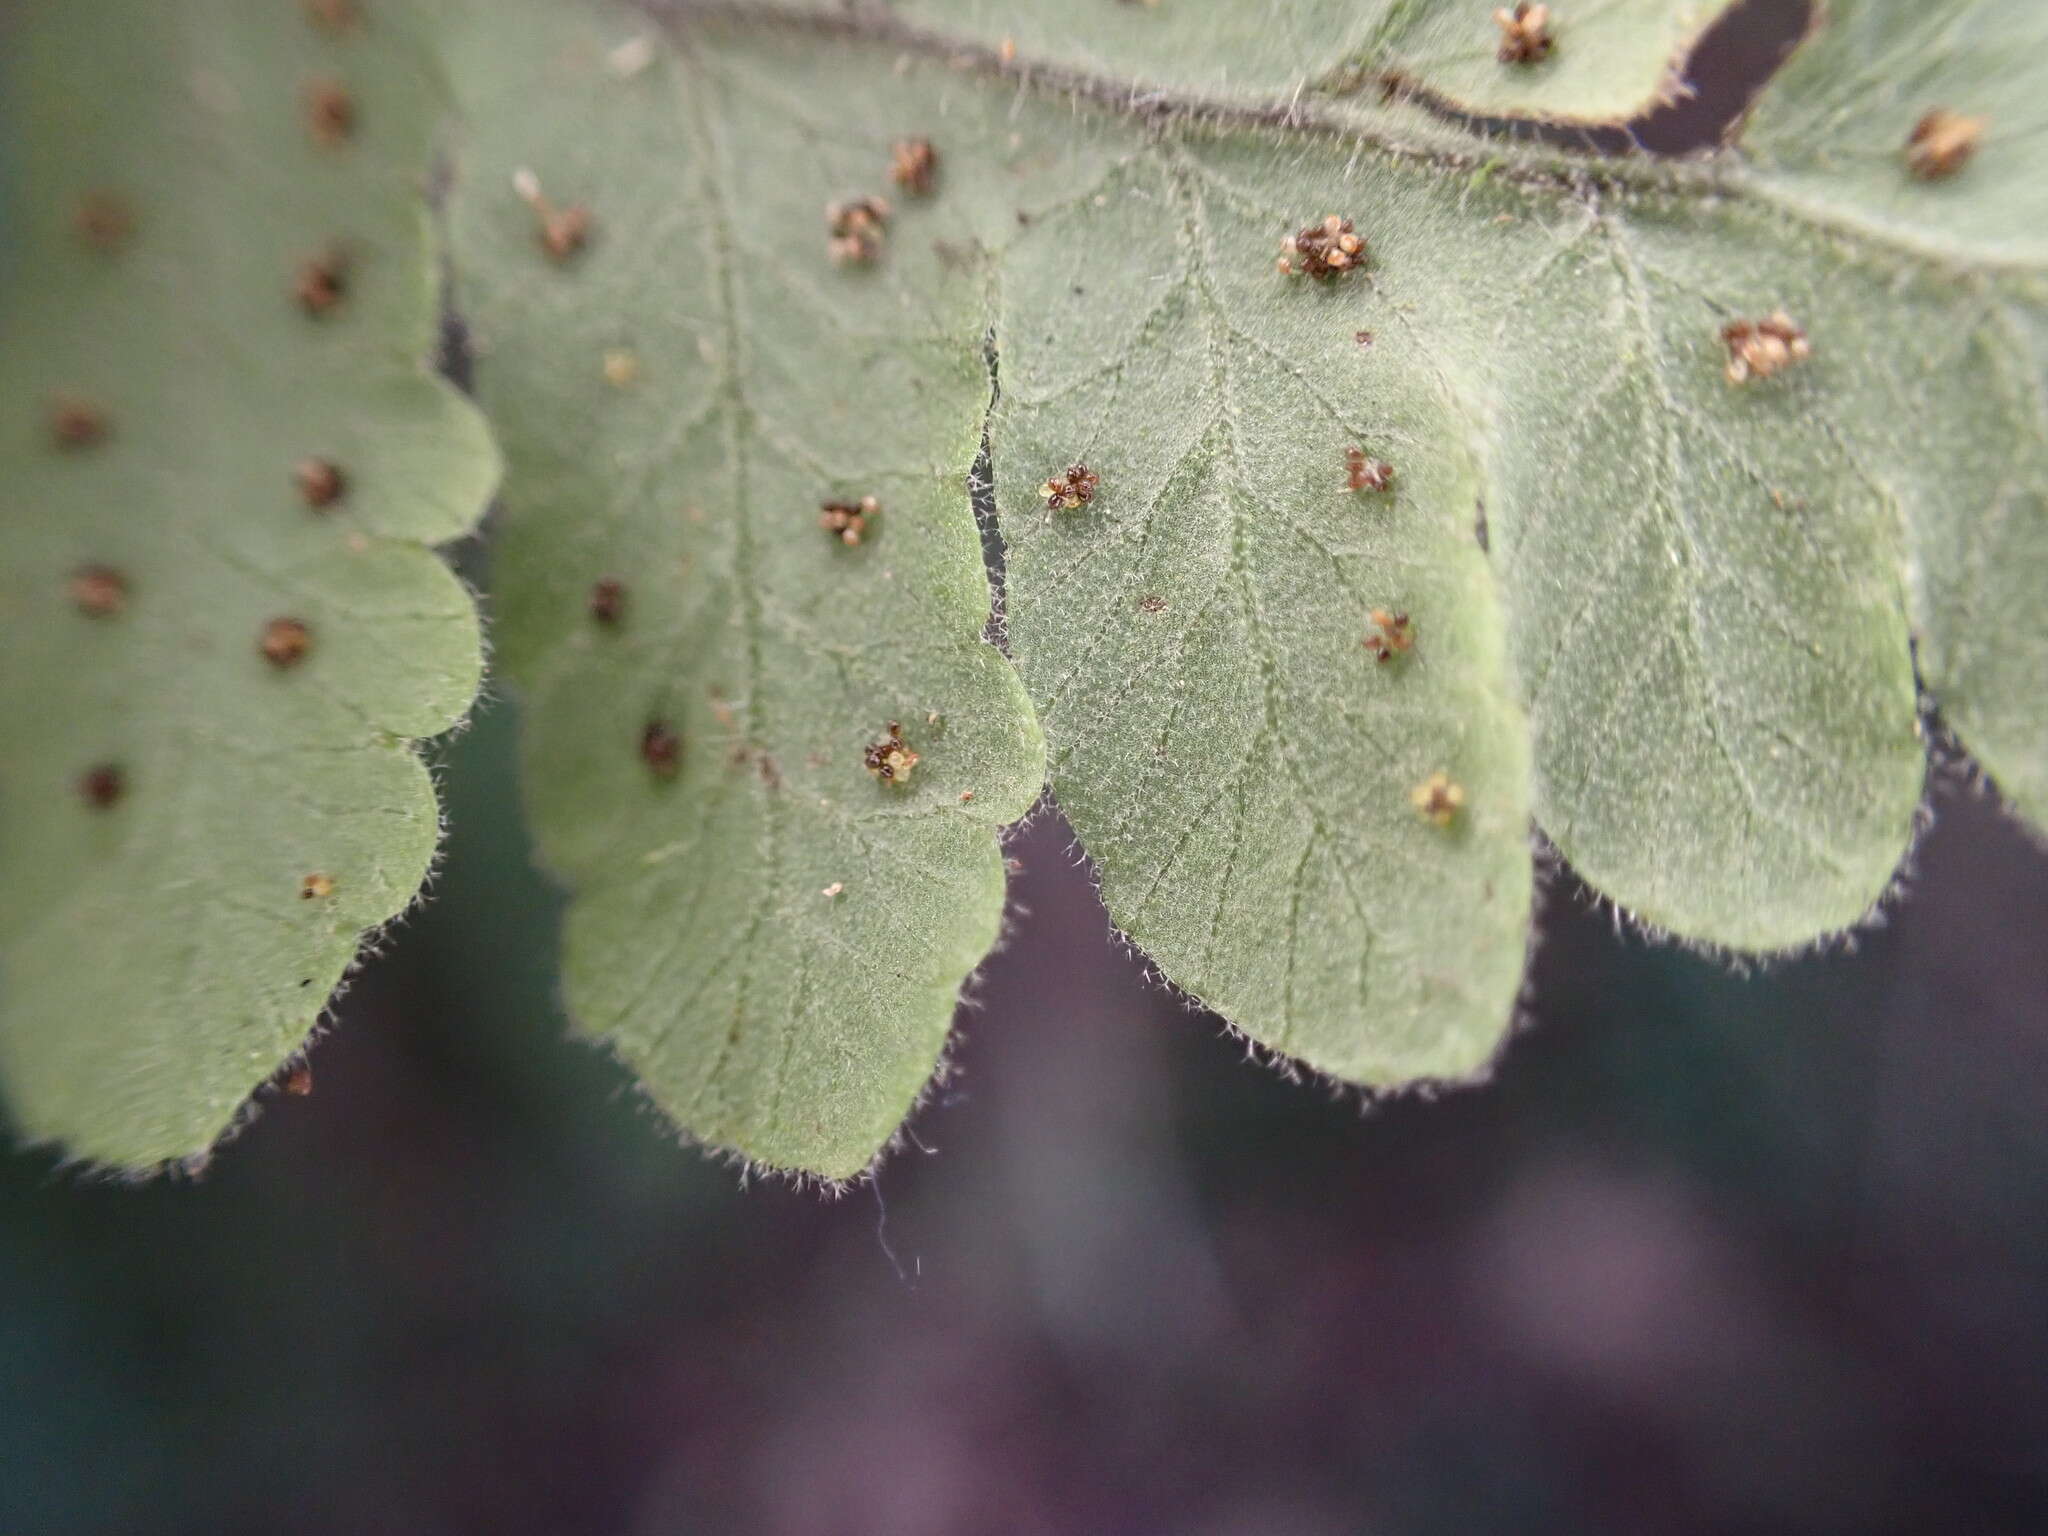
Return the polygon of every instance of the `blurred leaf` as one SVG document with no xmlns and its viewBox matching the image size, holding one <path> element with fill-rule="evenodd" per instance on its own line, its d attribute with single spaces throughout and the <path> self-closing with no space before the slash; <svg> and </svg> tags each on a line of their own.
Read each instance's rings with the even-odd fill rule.
<svg viewBox="0 0 2048 1536">
<path fill-rule="evenodd" d="M 48 3 L 13 8 L 0 57 L 0 146 L 8 157 L 0 272 L 0 516 L 8 555 L 0 570 L 0 762 L 0 1085 L 18 1130 L 92 1160 L 136 1166 L 201 1152 L 307 1032 L 369 929 L 413 899 L 437 841 L 434 795 L 409 739 L 441 730 L 465 711 L 479 678 L 478 626 L 467 594 L 427 545 L 465 531 L 489 495 L 494 459 L 476 415 L 426 371 L 437 301 L 420 185 L 442 101 L 419 43 L 396 24 L 326 34 L 295 6 Z M 295 664 L 275 665 L 259 646 L 277 619 L 299 620 L 311 645 Z M 309 315 L 297 289 L 327 277 L 340 288 L 326 312 Z M 309 459 L 340 472 L 311 498 L 294 481 Z M 298 635 L 283 629 L 271 643 L 287 663 Z"/>
</svg>

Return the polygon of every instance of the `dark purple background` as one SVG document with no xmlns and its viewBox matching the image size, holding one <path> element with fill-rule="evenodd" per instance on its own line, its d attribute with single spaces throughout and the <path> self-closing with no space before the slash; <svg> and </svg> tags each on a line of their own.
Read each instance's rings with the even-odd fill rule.
<svg viewBox="0 0 2048 1536">
<path fill-rule="evenodd" d="M 1836 1532 L 2042 1530 L 2048 1410 L 2048 861 L 1979 797 L 1948 793 L 1913 892 L 1853 955 L 1812 956 L 1746 982 L 1701 959 L 1619 938 L 1568 881 L 1548 899 L 1532 1021 L 1487 1087 L 1368 1108 L 1249 1064 L 1212 1019 L 1182 1010 L 1117 949 L 1056 818 L 1021 839 L 1015 933 L 988 967 L 960 1049 L 961 1080 L 914 1121 L 919 1145 L 839 1203 L 737 1177 L 673 1142 L 599 1053 L 567 1040 L 547 1001 L 550 899 L 522 870 L 505 772 L 509 722 L 496 711 L 462 742 L 454 782 L 457 837 L 441 900 L 353 990 L 306 1100 L 278 1099 L 198 1185 L 82 1186 L 31 1155 L 0 1162 L 0 1530 L 183 1532 L 876 1532 Z"/>
</svg>

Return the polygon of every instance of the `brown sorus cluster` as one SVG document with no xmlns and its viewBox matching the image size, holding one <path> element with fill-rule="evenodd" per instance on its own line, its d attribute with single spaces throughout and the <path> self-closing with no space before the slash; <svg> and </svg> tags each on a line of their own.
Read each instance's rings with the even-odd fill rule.
<svg viewBox="0 0 2048 1536">
<path fill-rule="evenodd" d="M 544 196 L 536 175 L 529 169 L 523 167 L 514 173 L 514 189 L 535 213 L 539 241 L 544 251 L 557 263 L 565 262 L 585 248 L 591 232 L 591 216 L 588 209 L 580 203 L 559 209 Z"/>
<path fill-rule="evenodd" d="M 1303 275 L 1320 279 L 1332 278 L 1363 264 L 1366 241 L 1354 232 L 1352 220 L 1331 213 L 1319 224 L 1305 226 L 1282 242 L 1283 253 L 1277 262 L 1277 270 L 1286 276 Z"/>
<path fill-rule="evenodd" d="M 1736 320 L 1723 327 L 1721 335 L 1729 353 L 1725 373 L 1730 384 L 1741 384 L 1752 378 L 1767 379 L 1811 356 L 1811 347 L 1802 329 L 1781 308 L 1762 321 Z"/>
<path fill-rule="evenodd" d="M 1373 608 L 1369 614 L 1369 619 L 1374 628 L 1363 643 L 1379 663 L 1385 663 L 1397 654 L 1405 653 L 1413 649 L 1414 639 L 1410 616 L 1404 612 L 1394 612 L 1381 608 Z"/>
<path fill-rule="evenodd" d="M 319 900 L 331 896 L 335 888 L 335 883 L 332 877 L 324 873 L 314 872 L 304 876 L 301 882 L 300 895 L 302 900 Z"/>
<path fill-rule="evenodd" d="M 352 136 L 355 128 L 355 108 L 352 96 L 340 82 L 330 78 L 317 78 L 307 82 L 304 91 L 304 110 L 308 131 L 316 144 L 330 148 L 340 145 Z"/>
<path fill-rule="evenodd" d="M 120 766 L 110 763 L 101 763 L 93 766 L 81 774 L 77 782 L 80 795 L 93 808 L 102 810 L 110 808 L 122 798 L 126 788 L 125 773 Z"/>
<path fill-rule="evenodd" d="M 85 615 L 96 618 L 118 615 L 125 609 L 129 589 L 127 580 L 121 572 L 110 566 L 95 564 L 79 568 L 69 579 L 68 590 L 73 603 Z"/>
<path fill-rule="evenodd" d="M 888 202 L 878 197 L 865 196 L 829 204 L 826 211 L 829 255 L 839 264 L 872 262 L 879 255 L 891 211 Z"/>
<path fill-rule="evenodd" d="M 337 503 L 347 491 L 347 479 L 337 465 L 323 458 L 311 457 L 299 461 L 294 470 L 294 480 L 308 508 L 323 510 Z"/>
<path fill-rule="evenodd" d="M 896 141 L 891 149 L 891 178 L 907 194 L 913 196 L 928 196 L 934 187 L 938 163 L 936 150 L 928 138 L 920 137 Z"/>
<path fill-rule="evenodd" d="M 288 1095 L 300 1097 L 309 1096 L 313 1090 L 313 1076 L 308 1065 L 296 1064 L 288 1069 L 281 1081 L 280 1087 Z"/>
<path fill-rule="evenodd" d="M 1155 614 L 1166 610 L 1168 603 L 1164 597 L 1154 594 L 1148 594 L 1140 599 L 1138 606 L 1141 611 L 1150 614 Z"/>
<path fill-rule="evenodd" d="M 879 502 L 874 496 L 864 496 L 857 502 L 832 500 L 821 503 L 819 523 L 821 527 L 847 545 L 858 546 L 867 533 L 869 521 L 879 514 Z"/>
<path fill-rule="evenodd" d="M 336 307 L 346 295 L 348 262 L 340 251 L 329 250 L 304 262 L 299 269 L 294 286 L 295 297 L 306 313 L 317 318 L 325 315 Z"/>
<path fill-rule="evenodd" d="M 678 732 L 664 720 L 650 719 L 643 728 L 640 741 L 640 754 L 650 773 L 661 779 L 673 779 L 679 771 L 682 748 L 682 741 Z"/>
<path fill-rule="evenodd" d="M 1351 447 L 1345 452 L 1346 488 L 1353 492 L 1367 491 L 1378 492 L 1385 491 L 1391 484 L 1394 474 L 1394 467 L 1388 462 L 1369 456 L 1361 448 Z"/>
<path fill-rule="evenodd" d="M 1907 166 L 1913 175 L 1926 180 L 1945 179 L 1963 167 L 1979 147 L 1987 123 L 1985 118 L 1962 115 L 1946 108 L 1936 107 L 1923 114 L 1910 132 L 1905 149 Z"/>
<path fill-rule="evenodd" d="M 1040 486 L 1040 493 L 1045 499 L 1048 510 L 1056 511 L 1077 509 L 1091 502 L 1099 485 L 1099 476 L 1084 465 L 1076 463 Z"/>
<path fill-rule="evenodd" d="M 1465 791 L 1442 772 L 1436 772 L 1411 791 L 1411 803 L 1424 819 L 1439 827 L 1449 827 L 1465 803 Z"/>
<path fill-rule="evenodd" d="M 1548 29 L 1550 14 L 1549 5 L 1542 3 L 1532 4 L 1519 0 L 1512 8 L 1503 7 L 1494 11 L 1494 19 L 1502 33 L 1497 55 L 1501 63 L 1524 64 L 1539 61 L 1549 56 L 1554 47 L 1554 39 Z"/>
<path fill-rule="evenodd" d="M 118 194 L 102 189 L 88 192 L 81 197 L 74 216 L 73 226 L 79 238 L 91 248 L 106 254 L 114 254 L 126 247 L 134 233 L 136 221 L 132 206 Z"/>
<path fill-rule="evenodd" d="M 592 584 L 588 600 L 588 611 L 593 620 L 608 627 L 616 626 L 621 620 L 626 600 L 626 587 L 620 579 L 613 577 L 604 577 Z"/>
<path fill-rule="evenodd" d="M 887 736 L 869 744 L 864 750 L 863 761 L 868 771 L 883 782 L 900 784 L 906 782 L 920 755 L 908 747 L 902 737 L 900 722 L 890 721 L 886 725 Z"/>
<path fill-rule="evenodd" d="M 258 647 L 264 658 L 277 668 L 286 669 L 296 666 L 306 657 L 312 647 L 312 634 L 308 625 L 297 618 L 283 617 L 270 620 L 261 633 Z"/>
<path fill-rule="evenodd" d="M 58 447 L 75 450 L 93 447 L 104 441 L 110 429 L 106 413 L 95 404 L 78 396 L 60 395 L 50 402 L 47 420 L 52 440 Z"/>
</svg>

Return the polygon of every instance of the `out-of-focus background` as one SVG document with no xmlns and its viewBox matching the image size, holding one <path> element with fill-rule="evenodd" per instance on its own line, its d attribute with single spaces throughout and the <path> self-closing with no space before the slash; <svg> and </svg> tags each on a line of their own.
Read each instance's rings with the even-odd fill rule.
<svg viewBox="0 0 2048 1536">
<path fill-rule="evenodd" d="M 1942 785 L 1911 891 L 1857 945 L 1750 976 L 1618 933 L 1567 875 L 1547 892 L 1527 1019 L 1486 1086 L 1371 1104 L 1249 1064 L 1215 1019 L 1182 1008 L 1116 946 L 1063 824 L 1048 814 L 1019 836 L 1011 937 L 986 967 L 956 1048 L 960 1075 L 914 1119 L 911 1147 L 839 1202 L 738 1176 L 678 1143 L 607 1056 L 568 1037 L 551 970 L 558 899 L 527 867 L 516 807 L 512 710 L 498 703 L 443 753 L 454 837 L 436 899 L 359 978 L 314 1057 L 311 1098 L 264 1094 L 264 1112 L 198 1181 L 95 1184 L 34 1153 L 0 1154 L 0 1534 L 674 1536 L 678 1533 L 1192 1533 L 1196 1536 L 1990 1532 L 2048 1531 L 2048 855 L 1956 779 Z M 1720 37 L 1699 97 L 1643 126 L 1660 149 L 1701 143 L 1798 29 L 1801 0 L 1755 0 Z"/>
<path fill-rule="evenodd" d="M 1181 1008 L 1118 949 L 1056 817 L 1021 836 L 1013 937 L 989 963 L 958 1048 L 961 1076 L 914 1120 L 915 1145 L 841 1201 L 754 1183 L 678 1144 L 604 1055 L 567 1037 L 548 974 L 554 898 L 523 866 L 511 776 L 510 711 L 495 707 L 451 750 L 454 844 L 437 900 L 350 992 L 305 1099 L 279 1096 L 199 1182 L 85 1184 L 32 1153 L 0 1158 L 0 1530 L 9 1533 L 836 1533 L 917 1536 L 981 1533 L 1979 1532 L 2048 1529 L 2048 857 L 1969 791 L 1943 793 L 1912 893 L 1850 954 L 1815 955 L 1745 980 L 1706 960 L 1620 936 L 1567 878 L 1549 895 L 1529 1021 L 1484 1087 L 1369 1106 L 1251 1065 L 1213 1019 Z"/>
</svg>

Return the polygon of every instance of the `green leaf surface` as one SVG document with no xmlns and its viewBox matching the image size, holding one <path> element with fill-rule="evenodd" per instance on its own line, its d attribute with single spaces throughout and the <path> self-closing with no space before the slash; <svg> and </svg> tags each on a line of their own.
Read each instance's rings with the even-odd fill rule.
<svg viewBox="0 0 2048 1536">
<path fill-rule="evenodd" d="M 1725 8 L 1724 0 L 1554 0 L 1548 31 L 1555 45 L 1541 60 L 1512 64 L 1499 58 L 1503 35 L 1490 0 L 1309 0 L 1263 5 L 1230 0 L 1045 0 L 1025 6 L 998 0 L 897 0 L 888 13 L 912 28 L 1013 52 L 1021 73 L 1063 71 L 1116 85 L 1136 104 L 1150 91 L 1166 91 L 1221 102 L 1316 106 L 1359 93 L 1375 98 L 1389 81 L 1466 112 L 1584 122 L 1622 122 L 1678 90 L 1677 68 L 1689 43 Z M 817 0 L 819 10 L 840 9 L 829 0 Z"/>
<path fill-rule="evenodd" d="M 654 1100 L 692 1134 L 772 1166 L 846 1178 L 865 1168 L 933 1072 L 963 979 L 995 940 L 1005 882 L 996 829 L 1024 813 L 1042 782 L 1042 744 L 1014 673 L 982 635 L 991 607 L 967 490 L 991 387 L 982 353 L 990 272 L 968 246 L 940 247 L 922 209 L 900 209 L 875 266 L 835 268 L 826 256 L 826 203 L 886 186 L 890 141 L 945 116 L 944 94 L 863 59 L 867 92 L 841 91 L 842 62 L 811 52 L 806 76 L 759 71 L 734 50 L 660 48 L 642 67 L 621 72 L 613 53 L 635 33 L 606 13 L 541 4 L 480 14 L 455 50 L 466 113 L 453 221 L 484 399 L 505 444 L 509 470 L 494 582 L 503 668 L 527 699 L 527 801 L 544 863 L 571 889 L 564 980 L 571 1014 L 636 1067 Z M 588 248 L 552 262 L 513 186 L 523 168 L 547 196 L 590 208 Z M 870 496 L 881 506 L 865 541 L 850 547 L 819 527 L 821 502 Z M 920 759 L 906 781 L 881 782 L 862 763 L 891 720 Z M 678 733 L 678 772 L 662 777 L 640 752 L 650 721 Z M 592 586 L 610 577 L 623 585 L 616 622 L 592 617 Z"/>
<path fill-rule="evenodd" d="M 1836 247 L 1863 253 L 1864 282 L 1827 294 L 1840 323 L 1867 338 L 1852 409 L 1838 412 L 1838 427 L 1907 528 L 1909 591 L 1921 675 L 1946 719 L 2019 810 L 2039 825 L 2048 821 L 2048 617 L 2039 599 L 2048 560 L 2048 175 L 2042 171 L 2048 136 L 2048 9 L 2027 0 L 1934 0 L 1910 8 L 1868 0 L 1831 0 L 1827 23 L 1765 94 L 1743 139 L 1754 168 L 1744 183 L 1759 197 L 1828 233 Z M 1972 156 L 1946 177 L 1909 175 L 1903 152 L 1916 123 L 1934 108 L 1979 120 L 1982 140 Z"/>
<path fill-rule="evenodd" d="M 1923 252 L 1937 260 L 1994 269 L 2041 271 L 2048 263 L 2048 176 L 2042 175 L 2042 143 L 2048 132 L 2048 92 L 2043 91 L 2043 58 L 2048 56 L 2048 8 L 2023 0 L 1829 0 L 1819 25 L 1761 96 L 1740 138 L 1754 188 L 1814 223 L 1848 229 L 1869 240 Z M 1909 174 L 1904 151 L 1920 117 L 1937 108 L 1982 120 L 1981 144 L 1965 165 L 1949 177 L 1926 178 Z"/>
<path fill-rule="evenodd" d="M 442 99 L 419 43 L 396 24 L 328 36 L 293 7 L 254 2 L 53 4 L 15 6 L 0 27 L 0 403 L 0 651 L 0 1089 L 17 1130 L 103 1164 L 142 1166 L 202 1152 L 306 1034 L 369 929 L 413 899 L 437 841 L 434 793 L 409 743 L 460 718 L 479 678 L 479 631 L 467 594 L 427 546 L 466 530 L 489 494 L 494 461 L 480 421 L 426 370 L 437 300 L 421 184 Z M 300 266 L 332 250 L 347 257 L 342 301 L 315 319 L 294 298 Z M 354 108 L 349 131 L 318 143 L 307 120 L 309 90 L 338 81 Z M 272 666 L 258 648 L 268 623 L 285 617 L 309 626 L 312 648 L 295 666 Z M 70 587 L 75 573 L 98 565 L 120 575 L 119 611 L 88 617 Z M 67 396 L 99 416 L 100 441 L 63 447 L 52 438 L 51 403 Z M 294 483 L 305 458 L 330 460 L 346 478 L 341 496 L 315 510 Z M 84 776 L 104 764 L 121 776 L 100 778 L 105 807 L 82 792 Z M 333 882 L 327 895 L 302 895 L 309 874 Z"/>
<path fill-rule="evenodd" d="M 1379 1084 L 1470 1073 L 1510 1016 L 1528 935 L 1531 815 L 1596 887 L 1638 918 L 1694 940 L 1754 951 L 1799 944 L 1862 918 L 1907 848 L 1924 772 L 1911 643 L 1959 690 L 1950 713 L 2024 801 L 2041 756 L 2040 650 L 1964 623 L 2042 570 L 2041 291 L 2008 247 L 1960 249 L 1807 199 L 1777 172 L 1734 158 L 1679 169 L 1417 132 L 1407 110 L 1351 102 L 1343 131 L 1305 129 L 1284 95 L 1316 65 L 1290 41 L 1318 31 L 1313 5 L 1290 8 L 1255 40 L 1222 15 L 1042 7 L 994 47 L 995 12 L 935 5 L 882 14 L 643 15 L 485 31 L 459 227 L 492 401 L 516 463 L 500 587 L 507 661 L 530 692 L 529 793 L 549 861 L 573 887 L 570 1000 L 692 1131 L 774 1163 L 846 1174 L 885 1136 L 936 1052 L 952 983 L 991 930 L 997 888 L 988 831 L 1029 795 L 1020 710 L 984 646 L 962 474 L 987 386 L 974 365 L 986 327 L 999 387 L 987 430 L 1005 553 L 1006 636 L 1047 737 L 1052 787 L 1098 866 L 1109 915 L 1178 983 L 1264 1046 L 1337 1076 Z M 921 980 L 922 1008 L 893 1013 L 830 973 L 847 807 L 902 805 L 854 767 L 862 737 L 944 693 L 945 747 L 926 756 L 937 820 L 889 812 L 893 832 L 963 834 L 920 855 L 931 902 L 853 947 Z M 881 190 L 892 139 L 929 133 L 943 156 L 937 195 L 905 200 L 872 267 L 834 268 L 823 245 L 828 201 Z M 1777 375 L 1730 384 L 1724 326 L 1785 309 L 1808 331 L 1814 355 Z M 520 164 L 598 218 L 591 249 L 554 270 L 509 184 Z M 1275 271 L 1283 236 L 1335 212 L 1370 242 L 1362 268 L 1325 282 Z M 853 552 L 820 541 L 808 520 L 821 495 L 883 499 L 882 538 Z M 970 750 L 1007 762 L 1006 789 L 958 815 L 950 762 Z M 633 744 L 651 716 L 682 728 L 681 779 L 651 782 Z M 588 617 L 590 583 L 609 573 L 633 582 L 633 619 L 613 632 Z M 1096 477 L 1086 505 L 1048 511 L 1043 486 L 1077 464 Z M 1347 448 L 1393 464 L 1390 490 L 1347 489 Z M 908 528 L 951 564 L 896 587 Z M 1377 610 L 1407 615 L 1412 649 L 1376 660 Z M 1441 825 L 1413 799 L 1439 773 L 1463 798 Z M 603 351 L 631 349 L 642 370 L 623 390 L 601 382 Z M 886 607 L 886 633 L 797 621 Z M 1424 5 L 1392 13 L 1405 26 L 1451 15 Z M 1907 420 L 1939 442 L 1902 452 Z"/>
<path fill-rule="evenodd" d="M 1636 917 L 1692 939 L 1753 951 L 1796 945 L 1857 921 L 1881 894 L 1908 843 L 1923 773 L 1904 602 L 1905 537 L 1883 486 L 1835 424 L 1872 407 L 1856 396 L 1884 372 L 1898 336 L 1896 308 L 1857 313 L 1883 275 L 1848 251 L 1748 205 L 1619 188 L 1572 210 L 1547 251 L 1513 268 L 1530 276 L 1524 312 L 1544 323 L 1504 357 L 1491 507 L 1520 688 L 1536 738 L 1539 822 L 1586 879 Z M 1762 317 L 1785 307 L 1816 337 L 1813 361 L 1781 377 L 1731 387 L 1719 328 L 1734 316 Z"/>
<path fill-rule="evenodd" d="M 1494 140 L 1362 88 L 1395 75 L 1437 106 L 1611 122 L 1667 86 L 1672 54 L 1716 7 L 1633 0 L 1553 9 L 1557 49 L 1528 67 L 1500 64 L 1490 6 L 906 1 L 893 8 L 466 1 L 394 13 L 436 25 L 459 107 L 449 221 L 482 394 L 509 459 L 496 557 L 499 655 L 524 697 L 526 796 L 542 858 L 568 890 L 566 1001 L 581 1027 L 615 1045 L 678 1124 L 747 1158 L 834 1179 L 865 1168 L 940 1058 L 961 980 L 999 925 L 1004 875 L 996 835 L 1049 780 L 1100 872 L 1109 915 L 1164 971 L 1262 1046 L 1343 1079 L 1391 1083 L 1472 1072 L 1491 1051 L 1523 976 L 1532 819 L 1599 891 L 1642 920 L 1698 942 L 1769 951 L 1857 922 L 1885 888 L 1911 836 L 1925 766 L 1916 680 L 2023 811 L 2048 804 L 2048 285 L 2038 9 L 2019 0 L 1841 1 L 1758 105 L 1745 144 L 1702 164 L 1591 160 Z M 253 659 L 238 603 L 287 582 L 341 615 L 467 615 L 399 585 L 335 597 L 346 577 L 452 585 L 418 543 L 457 529 L 486 462 L 443 395 L 418 377 L 423 283 L 387 315 L 370 280 L 410 249 L 433 93 L 404 68 L 378 71 L 369 124 L 408 124 L 409 144 L 295 167 L 251 244 L 219 238 L 267 165 L 221 150 L 226 118 L 293 101 L 308 43 L 282 19 L 257 24 L 234 64 L 154 72 L 125 91 L 171 125 L 137 149 L 58 69 L 24 73 L 37 130 L 86 147 L 71 183 L 42 168 L 20 183 L 60 189 L 27 203 L 8 305 L 13 397 L 104 386 L 120 431 L 91 452 L 58 452 L 20 417 L 9 517 L 35 528 L 0 618 L 23 632 L 9 719 L 62 722 L 10 755 L 2 825 L 57 894 L 3 909 L 9 1093 L 19 1080 L 73 1107 L 127 1091 L 146 1048 L 14 1028 L 66 985 L 108 989 L 90 1016 L 153 1021 L 165 967 L 237 965 L 310 909 L 342 915 L 363 879 L 341 880 L 331 908 L 228 902 L 240 882 L 307 865 L 305 827 L 284 808 L 362 792 L 366 755 L 419 788 L 404 738 L 461 707 L 471 678 L 423 635 L 347 668 L 323 641 L 305 667 L 277 674 Z M 256 281 L 322 212 L 360 195 L 365 303 L 346 319 L 390 319 L 376 369 Z M 405 470 L 407 494 L 245 521 L 279 483 L 242 472 L 305 421 L 354 423 L 330 450 Z M 190 227 L 151 207 L 134 250 L 97 267 L 64 228 L 79 184 L 180 188 Z M 225 414 L 198 390 L 139 416 L 89 365 L 141 342 L 245 407 Z M 1354 269 L 1323 280 L 1276 269 L 1283 236 L 1348 217 L 1367 244 Z M 1983 117 L 1982 143 L 1938 177 L 1912 174 L 1905 136 L 1931 107 Z M 991 613 L 967 483 L 986 444 L 1003 548 L 1001 630 L 1015 667 L 985 637 Z M 118 618 L 63 607 L 62 577 L 115 551 L 145 572 Z M 1812 354 L 1730 383 L 1730 325 L 1792 317 Z M 168 742 L 111 812 L 64 798 L 80 763 Z M 140 983 L 82 974 L 76 950 L 115 912 Z M 828 209 L 886 195 L 865 260 L 835 261 Z M 207 1059 L 217 1119 L 278 1052 Z M 189 888 L 223 912 L 202 927 L 150 921 L 164 891 Z M 935 184 L 899 189 L 889 171 L 900 141 L 929 137 Z M 875 499 L 865 538 L 849 545 L 820 527 L 822 505 Z M 867 768 L 890 721 L 919 756 L 900 782 Z M 190 28 L 154 12 L 139 45 L 175 58 Z M 317 794 L 298 733 L 350 768 Z M 146 666 L 94 666 L 160 622 Z M 1348 450 L 1392 465 L 1391 481 L 1354 490 Z M 1093 493 L 1047 507 L 1045 486 L 1078 465 Z M 115 154 L 176 159 L 183 181 L 151 180 Z M 407 56 L 380 28 L 323 46 Z M 171 618 L 145 600 L 167 581 L 183 596 Z M 374 197 L 338 167 L 382 166 Z M 167 771 L 175 816 L 143 792 Z"/>
<path fill-rule="evenodd" d="M 1500 608 L 1475 528 L 1481 475 L 1477 439 L 1442 368 L 1450 330 L 1486 322 L 1456 305 L 1446 261 L 1485 271 L 1468 232 L 1499 199 L 1466 209 L 1436 171 L 1376 156 L 1343 168 L 1272 139 L 1131 134 L 1117 163 L 1032 219 L 1007 250 L 998 341 L 1004 397 L 992 434 L 1008 560 L 1010 638 L 1047 730 L 1057 797 L 1099 865 L 1110 915 L 1173 978 L 1263 1044 L 1338 1076 L 1377 1083 L 1469 1073 L 1493 1050 L 1521 981 L 1530 897 L 1528 733 L 1508 686 Z M 1326 211 L 1372 210 L 1374 278 L 1320 284 L 1275 273 L 1278 233 Z M 1102 483 L 1088 507 L 1048 514 L 1037 486 L 1072 461 L 1084 461 Z M 1440 771 L 1467 797 L 1448 828 L 1419 816 L 1411 794 Z M 1410 616 L 1414 649 L 1379 662 L 1366 647 L 1376 609 Z M 1344 453 L 1354 445 L 1395 465 L 1390 492 L 1349 492 Z M 1057 109 L 1020 116 L 1024 136 L 1050 146 L 1068 132 Z"/>
</svg>

